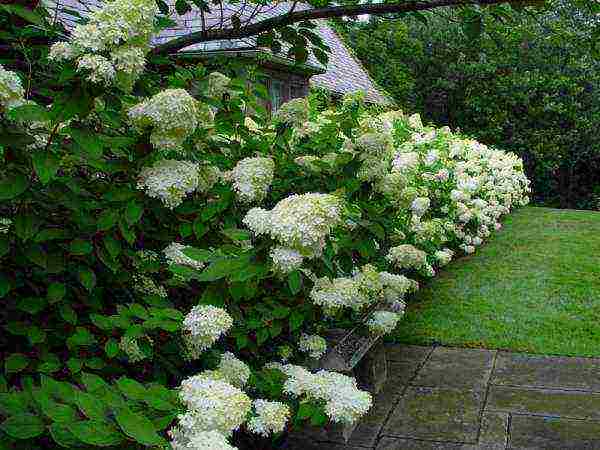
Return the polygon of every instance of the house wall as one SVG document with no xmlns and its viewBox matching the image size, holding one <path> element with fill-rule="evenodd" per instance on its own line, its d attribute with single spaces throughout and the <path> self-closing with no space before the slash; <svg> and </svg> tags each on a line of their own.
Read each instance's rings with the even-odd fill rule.
<svg viewBox="0 0 600 450">
<path fill-rule="evenodd" d="M 266 86 L 270 95 L 270 100 L 266 106 L 270 113 L 274 112 L 284 103 L 292 99 L 307 96 L 309 91 L 309 78 L 308 76 L 285 71 L 261 67 L 262 71 L 267 75 Z"/>
</svg>

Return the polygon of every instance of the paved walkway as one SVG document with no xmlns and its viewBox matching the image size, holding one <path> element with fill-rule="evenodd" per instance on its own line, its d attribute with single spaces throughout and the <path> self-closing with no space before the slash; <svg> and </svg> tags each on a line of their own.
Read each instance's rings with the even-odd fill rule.
<svg viewBox="0 0 600 450">
<path fill-rule="evenodd" d="M 371 412 L 354 432 L 348 443 L 321 442 L 314 445 L 315 450 L 349 450 L 428 450 L 433 449 L 484 450 L 527 449 L 600 449 L 600 359 L 532 356 L 499 351 L 394 345 L 388 348 L 388 380 L 385 388 L 376 398 Z M 302 450 L 312 450 L 311 445 L 303 445 Z"/>
</svg>

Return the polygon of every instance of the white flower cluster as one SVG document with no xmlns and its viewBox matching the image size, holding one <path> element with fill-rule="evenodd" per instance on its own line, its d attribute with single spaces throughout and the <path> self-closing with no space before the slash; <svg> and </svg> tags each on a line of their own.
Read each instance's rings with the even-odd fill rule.
<svg viewBox="0 0 600 450">
<path fill-rule="evenodd" d="M 270 367 L 280 370 L 287 376 L 284 386 L 284 393 L 303 399 L 320 400 L 325 402 L 325 411 L 332 422 L 351 424 L 367 413 L 372 404 L 372 396 L 367 392 L 359 389 L 354 378 L 339 373 L 322 370 L 314 374 L 302 367 L 290 364 L 286 365 L 271 363 Z"/>
<path fill-rule="evenodd" d="M 9 231 L 10 227 L 12 223 L 12 219 L 2 217 L 1 219 L 0 217 L 0 234 L 7 234 Z"/>
<path fill-rule="evenodd" d="M 379 335 L 383 335 L 391 333 L 395 329 L 403 314 L 403 310 L 400 312 L 395 312 L 380 310 L 372 313 L 371 317 L 367 320 L 366 325 L 373 334 Z"/>
<path fill-rule="evenodd" d="M 280 402 L 258 399 L 253 401 L 253 407 L 255 415 L 247 422 L 247 427 L 249 431 L 262 436 L 267 437 L 273 434 L 280 433 L 284 431 L 288 420 L 290 416 L 290 408 L 285 404 Z"/>
<path fill-rule="evenodd" d="M 167 292 L 164 286 L 158 284 L 150 277 L 146 275 L 138 274 L 133 274 L 133 286 L 136 291 L 142 295 L 151 296 L 157 296 L 163 298 L 167 298 Z"/>
<path fill-rule="evenodd" d="M 172 439 L 171 445 L 175 449 L 196 449 L 193 444 L 209 445 L 202 439 L 207 437 L 220 448 L 233 448 L 228 446 L 227 437 L 241 426 L 244 422 L 251 409 L 252 401 L 242 390 L 222 380 L 213 378 L 208 374 L 199 374 L 183 380 L 180 387 L 180 397 L 187 409 L 185 413 L 178 416 L 178 425 L 168 432 Z M 199 447 L 213 450 L 213 447 Z"/>
<path fill-rule="evenodd" d="M 25 102 L 24 98 L 25 92 L 22 86 L 21 81 L 17 74 L 14 72 L 6 70 L 1 64 L 0 66 L 0 111 L 12 109 L 12 108 L 23 105 Z"/>
<path fill-rule="evenodd" d="M 196 260 L 186 255 L 183 251 L 190 247 L 179 243 L 173 242 L 162 251 L 166 259 L 169 264 L 173 264 L 185 266 L 198 270 L 201 270 L 205 265 L 204 263 Z"/>
<path fill-rule="evenodd" d="M 119 345 L 120 350 L 124 352 L 127 356 L 130 362 L 135 363 L 139 362 L 146 358 L 146 356 L 141 350 L 138 342 L 136 338 L 129 336 L 124 335 L 120 340 Z"/>
<path fill-rule="evenodd" d="M 254 157 L 252 158 L 246 158 L 239 161 L 232 171 L 230 176 L 233 182 L 233 186 L 239 200 L 244 203 L 260 203 L 266 196 L 273 180 L 275 164 L 271 158 L 261 157 Z"/>
<path fill-rule="evenodd" d="M 285 124 L 300 128 L 308 121 L 309 109 L 308 99 L 304 98 L 295 98 L 281 105 L 274 116 L 275 120 Z"/>
<path fill-rule="evenodd" d="M 397 302 L 401 302 L 407 293 L 415 291 L 418 287 L 416 282 L 401 275 L 384 272 L 378 272 L 373 266 L 365 265 L 351 277 L 342 277 L 331 280 L 326 277 L 317 279 L 309 296 L 313 303 L 322 307 L 326 314 L 333 314 L 342 308 L 349 308 L 355 311 L 359 311 L 369 305 L 382 300 L 387 304 L 396 307 Z"/>
<path fill-rule="evenodd" d="M 236 447 L 231 446 L 224 435 L 216 431 L 210 431 L 198 432 L 190 436 L 185 436 L 183 430 L 170 431 L 170 434 L 175 438 L 171 443 L 172 450 L 236 450 Z"/>
<path fill-rule="evenodd" d="M 434 255 L 437 261 L 440 266 L 444 266 L 448 264 L 452 259 L 454 255 L 453 251 L 447 248 L 435 252 L 435 255 Z"/>
<path fill-rule="evenodd" d="M 244 224 L 257 235 L 268 234 L 286 248 L 295 249 L 305 256 L 311 258 L 321 255 L 326 243 L 326 239 L 334 227 L 339 224 L 342 218 L 342 202 L 338 197 L 329 194 L 310 193 L 298 195 L 292 195 L 282 200 L 270 211 L 259 208 L 253 208 L 248 212 L 243 220 Z"/>
<path fill-rule="evenodd" d="M 129 109 L 128 116 L 134 125 L 141 129 L 152 127 L 150 140 L 154 148 L 181 151 L 181 147 L 186 138 L 194 132 L 198 125 L 198 103 L 185 89 L 167 89 Z"/>
<path fill-rule="evenodd" d="M 173 209 L 180 205 L 188 194 L 196 191 L 201 192 L 208 190 L 218 179 L 218 170 L 210 166 L 199 166 L 198 164 L 186 161 L 170 160 L 161 160 L 156 162 L 153 166 L 143 168 L 139 176 L 137 188 L 144 191 L 149 197 L 160 199 L 168 208 Z"/>
<path fill-rule="evenodd" d="M 386 258 L 392 264 L 399 269 L 414 269 L 418 270 L 427 266 L 427 253 L 409 244 L 404 244 L 390 248 Z"/>
<path fill-rule="evenodd" d="M 309 357 L 317 359 L 321 358 L 325 354 L 327 350 L 327 341 L 323 337 L 316 335 L 312 335 L 302 334 L 300 338 L 298 343 L 298 347 L 301 352 L 308 353 Z"/>
<path fill-rule="evenodd" d="M 289 273 L 300 268 L 302 265 L 304 258 L 301 253 L 296 250 L 279 246 L 271 248 L 271 249 L 269 254 L 273 263 L 273 268 L 276 273 L 285 274 Z"/>
<path fill-rule="evenodd" d="M 154 30 L 154 21 L 158 8 L 153 0 L 113 0 L 104 3 L 101 9 L 89 13 L 86 24 L 79 24 L 72 30 L 70 42 L 58 42 L 50 48 L 49 59 L 56 61 L 76 60 L 78 70 L 86 72 L 88 80 L 96 83 L 109 84 L 116 80 L 117 71 L 129 78 L 128 88 L 143 71 L 145 64 L 145 55 L 148 51 L 151 37 Z"/>
<path fill-rule="evenodd" d="M 230 84 L 231 79 L 225 75 L 219 72 L 211 72 L 208 76 L 208 82 L 207 95 L 214 98 L 220 99 L 224 94 L 228 92 L 228 88 Z"/>
<path fill-rule="evenodd" d="M 235 387 L 242 388 L 246 385 L 251 374 L 250 368 L 244 362 L 240 360 L 231 352 L 225 352 L 222 356 L 217 371 L 222 375 L 224 379 Z"/>
<path fill-rule="evenodd" d="M 210 305 L 198 305 L 193 307 L 183 320 L 182 331 L 188 354 L 191 359 L 195 359 L 199 358 L 200 354 L 209 348 L 223 335 L 228 332 L 233 324 L 233 320 L 229 314 L 223 309 Z"/>
</svg>

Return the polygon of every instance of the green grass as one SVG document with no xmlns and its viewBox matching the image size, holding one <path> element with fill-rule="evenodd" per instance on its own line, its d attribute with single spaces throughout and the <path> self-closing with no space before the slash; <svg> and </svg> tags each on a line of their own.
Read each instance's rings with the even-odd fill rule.
<svg viewBox="0 0 600 450">
<path fill-rule="evenodd" d="M 600 356 L 600 212 L 526 207 L 505 218 L 504 227 L 473 255 L 455 260 L 410 300 L 406 316 L 391 339 L 397 342 L 426 345 L 435 343 L 451 346 L 478 347 L 544 354 L 594 356 Z"/>
</svg>

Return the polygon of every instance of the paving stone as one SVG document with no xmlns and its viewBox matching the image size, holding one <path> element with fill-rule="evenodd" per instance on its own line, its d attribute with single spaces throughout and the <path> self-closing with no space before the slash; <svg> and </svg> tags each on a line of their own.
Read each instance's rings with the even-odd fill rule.
<svg viewBox="0 0 600 450">
<path fill-rule="evenodd" d="M 600 449 L 600 422 L 536 416 L 525 416 L 513 415 L 511 419 L 511 427 L 509 445 L 509 449 L 530 450 L 545 450 L 549 449 L 572 450 L 595 450 Z"/>
<path fill-rule="evenodd" d="M 420 370 L 417 377 L 410 383 L 417 386 L 432 387 L 464 387 L 470 389 L 485 389 L 492 370 L 495 351 L 476 349 L 467 349 L 436 347 Z"/>
<path fill-rule="evenodd" d="M 600 418 L 600 394 L 594 394 L 578 391 L 566 391 L 547 389 L 535 389 L 500 386 L 490 386 L 486 410 L 550 416 L 562 416 L 581 419 L 592 418 Z"/>
<path fill-rule="evenodd" d="M 423 362 L 432 351 L 431 347 L 414 346 L 410 345 L 386 344 L 386 354 L 388 361 L 403 362 L 407 362 L 412 363 L 418 366 Z"/>
<path fill-rule="evenodd" d="M 587 390 L 600 392 L 600 359 L 587 358 L 531 356 L 504 352 L 500 352 L 497 358 L 494 372 L 492 376 L 491 383 L 495 384 L 531 387 L 537 387 Z"/>
<path fill-rule="evenodd" d="M 381 434 L 388 436 L 470 443 L 476 443 L 479 424 L 479 417 L 482 404 L 482 394 L 475 391 L 467 391 L 445 388 L 433 388 L 409 387 L 401 398 Z"/>
<path fill-rule="evenodd" d="M 461 443 L 437 442 L 408 439 L 401 439 L 385 437 L 380 442 L 376 449 L 377 450 L 450 450 L 454 449 L 458 450 L 462 450 L 463 445 Z"/>
<path fill-rule="evenodd" d="M 362 418 L 359 424 L 352 434 L 348 444 L 353 445 L 360 445 L 367 446 L 371 448 L 375 446 L 379 434 L 381 430 L 396 402 L 397 396 L 390 386 L 385 386 L 389 389 L 384 389 L 381 393 L 375 396 L 373 400 L 373 406 L 367 415 Z"/>
<path fill-rule="evenodd" d="M 479 436 L 479 444 L 484 444 L 492 446 L 497 446 L 503 448 L 505 447 L 508 439 L 508 426 L 509 414 L 507 413 L 491 412 L 487 411 L 482 414 L 481 426 Z"/>
</svg>

